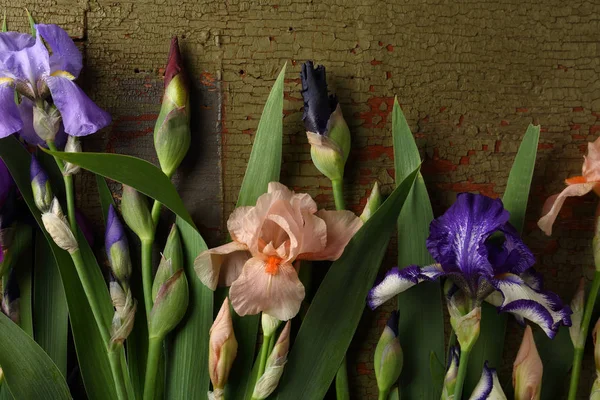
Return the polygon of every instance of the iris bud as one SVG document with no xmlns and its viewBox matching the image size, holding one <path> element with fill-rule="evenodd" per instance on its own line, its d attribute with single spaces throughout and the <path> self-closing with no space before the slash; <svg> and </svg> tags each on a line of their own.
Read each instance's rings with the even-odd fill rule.
<svg viewBox="0 0 600 400">
<path fill-rule="evenodd" d="M 470 310 L 469 311 L 468 302 L 462 292 L 457 292 L 449 298 L 448 305 L 451 325 L 456 335 L 462 351 L 469 351 L 473 346 L 477 340 L 480 332 L 481 307 L 476 307 Z"/>
<path fill-rule="evenodd" d="M 19 324 L 20 322 L 20 306 L 19 308 L 20 290 L 18 285 L 18 281 L 15 268 L 12 268 L 8 276 L 8 280 L 5 284 L 2 300 L 2 309 L 3 313 L 9 317 L 14 323 Z"/>
<path fill-rule="evenodd" d="M 54 106 L 42 100 L 40 101 L 36 101 L 33 107 L 33 127 L 37 135 L 44 141 L 53 141 L 60 127 L 61 117 L 59 110 Z"/>
<path fill-rule="evenodd" d="M 36 206 L 41 212 L 45 212 L 49 210 L 54 196 L 49 182 L 48 176 L 40 164 L 34 156 L 32 156 L 30 167 L 30 176 L 33 195 Z"/>
<path fill-rule="evenodd" d="M 164 248 L 159 266 L 155 275 L 152 288 L 152 293 L 153 299 L 157 295 L 160 288 L 176 271 L 183 268 L 183 254 L 181 241 L 177 226 L 173 224 Z"/>
<path fill-rule="evenodd" d="M 161 110 L 156 123 L 154 133 L 154 144 L 162 171 L 170 178 L 185 156 L 189 148 L 191 139 L 189 105 L 189 89 L 185 75 L 177 37 L 173 37 L 169 54 L 167 66 L 165 72 L 165 90 L 162 102 Z"/>
<path fill-rule="evenodd" d="M 117 281 L 112 280 L 109 285 L 110 294 L 115 311 L 112 322 L 111 341 L 111 345 L 115 346 L 122 345 L 130 334 L 133 328 L 135 319 L 135 315 L 137 307 L 137 303 L 133 297 L 131 291 L 127 285 L 124 289 Z"/>
<path fill-rule="evenodd" d="M 228 297 L 226 298 L 210 330 L 209 349 L 209 374 L 213 387 L 213 392 L 209 392 L 209 398 L 219 399 L 223 398 L 223 390 L 227 382 L 229 374 L 237 353 L 238 344 L 234 334 Z"/>
<path fill-rule="evenodd" d="M 128 241 L 126 235 L 125 230 L 117 213 L 111 203 L 107 218 L 105 240 L 105 247 L 110 266 L 114 275 L 118 281 L 127 281 L 131 275 L 132 267 L 130 257 Z"/>
<path fill-rule="evenodd" d="M 398 379 L 402 370 L 403 364 L 403 352 L 398 337 L 398 333 L 399 313 L 395 310 L 391 315 L 385 328 L 377 344 L 374 357 L 374 366 L 377 383 L 380 393 L 387 394 Z"/>
<path fill-rule="evenodd" d="M 449 355 L 448 366 L 444 381 L 443 390 L 441 400 L 453 400 L 458 372 L 459 365 L 460 351 L 457 346 L 453 346 L 450 350 Z"/>
<path fill-rule="evenodd" d="M 263 312 L 261 318 L 261 322 L 263 334 L 266 337 L 271 337 L 275 332 L 281 323 L 281 321 L 276 318 L 269 315 Z"/>
<path fill-rule="evenodd" d="M 133 232 L 142 240 L 152 240 L 154 233 L 154 226 L 148 205 L 146 197 L 131 187 L 123 184 L 123 191 L 121 203 L 121 212 L 126 223 Z"/>
<path fill-rule="evenodd" d="M 64 151 L 70 153 L 78 153 L 82 151 L 81 142 L 79 138 L 74 136 L 69 135 L 65 146 Z M 80 166 L 76 165 L 66 161 L 63 171 L 63 175 L 68 176 L 77 174 L 80 170 Z"/>
<path fill-rule="evenodd" d="M 486 361 L 483 368 L 482 375 L 471 396 L 470 400 L 486 399 L 491 400 L 507 400 L 506 396 L 503 391 L 501 386 L 495 368 L 488 368 L 488 362 Z"/>
<path fill-rule="evenodd" d="M 291 321 L 287 321 L 287 322 L 279 337 L 277 342 L 274 347 L 272 352 L 267 360 L 264 374 L 258 379 L 253 392 L 253 398 L 259 400 L 265 399 L 273 393 L 277 387 L 279 381 L 284 371 L 284 367 L 287 361 L 287 357 L 289 349 L 290 341 Z"/>
<path fill-rule="evenodd" d="M 570 337 L 575 348 L 583 348 L 585 344 L 585 339 L 582 335 L 581 328 L 581 324 L 584 310 L 585 294 L 585 279 L 581 277 L 577 290 L 570 305 L 572 310 L 571 319 L 572 324 L 569 328 Z"/>
<path fill-rule="evenodd" d="M 78 250 L 78 244 L 67 220 L 63 213 L 58 200 L 54 198 L 49 211 L 42 214 L 41 218 L 44 226 L 49 235 L 51 236 L 56 245 L 62 249 L 67 251 L 71 254 Z"/>
<path fill-rule="evenodd" d="M 378 209 L 382 202 L 381 194 L 379 190 L 379 186 L 376 181 L 366 204 L 360 217 L 363 222 L 366 222 Z"/>
<path fill-rule="evenodd" d="M 513 386 L 515 390 L 514 396 L 515 400 L 539 400 L 541 395 L 541 391 L 543 368 L 542 361 L 538 353 L 530 326 L 526 326 L 522 342 L 520 348 L 513 365 Z"/>
</svg>

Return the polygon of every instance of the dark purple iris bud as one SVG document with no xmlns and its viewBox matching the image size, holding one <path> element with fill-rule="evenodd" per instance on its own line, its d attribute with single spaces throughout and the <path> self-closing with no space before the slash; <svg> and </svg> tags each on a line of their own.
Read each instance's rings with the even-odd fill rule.
<svg viewBox="0 0 600 400">
<path fill-rule="evenodd" d="M 47 174 L 35 156 L 32 155 L 30 167 L 30 176 L 34 200 L 38 209 L 43 212 L 47 212 L 51 206 L 53 198 L 53 193 L 51 188 L 49 179 Z"/>
<path fill-rule="evenodd" d="M 316 133 L 325 136 L 328 132 L 328 123 L 331 115 L 337 107 L 338 103 L 336 96 L 328 94 L 326 75 L 326 71 L 324 65 L 318 65 L 315 69 L 312 61 L 307 61 L 302 66 L 301 74 L 302 86 L 301 92 L 304 100 L 304 112 L 302 117 L 307 131 Z"/>
<path fill-rule="evenodd" d="M 111 266 L 112 272 L 119 282 L 127 281 L 131 273 L 131 265 L 128 242 L 124 227 L 114 207 L 110 205 L 107 218 L 105 237 L 105 246 L 108 259 Z"/>
</svg>

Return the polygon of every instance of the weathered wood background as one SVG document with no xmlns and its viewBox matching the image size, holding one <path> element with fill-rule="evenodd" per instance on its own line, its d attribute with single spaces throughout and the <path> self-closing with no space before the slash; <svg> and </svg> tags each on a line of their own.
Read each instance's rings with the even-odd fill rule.
<svg viewBox="0 0 600 400">
<path fill-rule="evenodd" d="M 11 29 L 28 29 L 23 7 L 28 7 L 38 22 L 62 24 L 83 49 L 86 68 L 81 84 L 114 117 L 112 126 L 83 142 L 86 150 L 100 150 L 139 155 L 156 162 L 152 147 L 152 129 L 159 110 L 163 74 L 170 37 L 178 34 L 193 85 L 193 145 L 178 179 L 185 202 L 211 245 L 223 237 L 226 218 L 234 206 L 262 106 L 279 68 L 288 61 L 285 95 L 283 183 L 310 193 L 325 207 L 333 206 L 330 184 L 312 165 L 301 119 L 300 64 L 309 58 L 326 65 L 330 88 L 337 93 L 354 137 L 347 175 L 347 203 L 359 212 L 375 179 L 389 192 L 394 182 L 390 113 L 394 94 L 398 96 L 425 160 L 423 171 L 437 215 L 451 204 L 457 192 L 471 191 L 497 197 L 503 193 L 508 172 L 520 140 L 530 122 L 540 123 L 542 132 L 526 228 L 526 240 L 538 257 L 538 268 L 547 276 L 547 285 L 569 301 L 580 275 L 590 276 L 593 266 L 591 253 L 592 221 L 597 200 L 593 195 L 567 201 L 551 239 L 544 236 L 534 225 L 545 197 L 562 189 L 564 178 L 579 173 L 587 142 L 595 139 L 600 131 L 600 3 L 596 0 L 544 0 L 533 2 L 514 0 L 473 0 L 454 3 L 442 0 L 342 0 L 322 2 L 303 0 L 217 1 L 171 0 L 106 1 L 76 0 L 1 1 Z M 372 366 L 372 354 L 385 314 L 366 313 L 350 362 L 355 399 L 375 399 L 377 394 Z M 82 176 L 77 200 L 93 217 L 95 196 L 91 177 Z M 520 327 L 510 328 L 511 345 L 502 370 L 503 381 L 510 379 L 510 368 L 521 333 Z M 587 357 L 582 392 L 591 386 L 593 362 Z M 394 258 L 391 254 L 384 268 L 392 267 Z"/>
</svg>

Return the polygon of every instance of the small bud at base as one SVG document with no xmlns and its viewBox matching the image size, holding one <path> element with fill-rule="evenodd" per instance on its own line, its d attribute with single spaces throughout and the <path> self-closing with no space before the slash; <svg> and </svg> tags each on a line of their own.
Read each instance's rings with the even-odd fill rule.
<svg viewBox="0 0 600 400">
<path fill-rule="evenodd" d="M 45 101 L 37 101 L 33 108 L 33 128 L 37 135 L 44 141 L 53 141 L 60 128 L 60 124 L 62 119 L 59 111 L 54 105 L 50 105 Z"/>
<path fill-rule="evenodd" d="M 70 153 L 78 153 L 82 151 L 81 140 L 77 137 L 69 135 L 65 147 L 64 151 Z M 66 162 L 64 166 L 63 173 L 64 176 L 75 175 L 80 171 L 80 167 L 78 165 L 70 163 L 71 162 Z"/>
<path fill-rule="evenodd" d="M 78 243 L 61 209 L 57 199 L 55 197 L 52 203 L 51 210 L 42 214 L 41 219 L 46 230 L 58 247 L 71 253 L 73 253 L 78 250 Z"/>
<path fill-rule="evenodd" d="M 123 185 L 123 191 L 121 203 L 121 209 L 122 215 L 126 223 L 133 232 L 142 240 L 149 240 L 153 238 L 154 232 L 154 224 L 152 220 L 146 197 L 132 188 L 126 185 Z"/>
</svg>

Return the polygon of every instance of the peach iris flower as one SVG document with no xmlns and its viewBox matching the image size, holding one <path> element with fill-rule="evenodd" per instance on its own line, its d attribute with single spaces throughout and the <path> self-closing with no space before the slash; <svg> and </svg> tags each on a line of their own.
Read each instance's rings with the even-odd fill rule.
<svg viewBox="0 0 600 400">
<path fill-rule="evenodd" d="M 195 270 L 199 278 L 205 285 L 213 290 L 219 285 L 230 286 L 229 296 L 232 306 L 240 316 L 263 312 L 283 321 L 291 319 L 298 313 L 305 291 L 293 263 L 297 260 L 337 260 L 342 254 L 347 243 L 362 225 L 362 221 L 351 211 L 317 211 L 317 205 L 309 194 L 296 194 L 280 183 L 272 182 L 268 184 L 268 192 L 258 198 L 256 206 L 238 207 L 230 216 L 227 225 L 233 242 L 203 252 L 195 259 Z"/>
<path fill-rule="evenodd" d="M 588 154 L 584 157 L 584 161 L 582 169 L 582 176 L 578 176 L 566 179 L 567 187 L 559 194 L 554 195 L 548 198 L 545 203 L 543 209 L 544 216 L 538 221 L 538 225 L 543 232 L 547 235 L 551 235 L 552 231 L 552 226 L 556 219 L 561 208 L 567 197 L 578 196 L 582 196 L 593 190 L 600 195 L 600 137 L 592 143 L 588 143 Z"/>
</svg>

